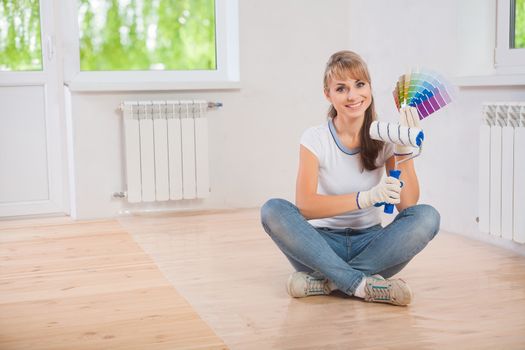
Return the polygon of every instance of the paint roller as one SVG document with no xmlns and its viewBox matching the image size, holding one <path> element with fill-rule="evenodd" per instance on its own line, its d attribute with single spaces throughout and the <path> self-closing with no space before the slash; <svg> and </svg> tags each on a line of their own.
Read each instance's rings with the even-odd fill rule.
<svg viewBox="0 0 525 350">
<path fill-rule="evenodd" d="M 397 170 L 397 166 L 402 163 L 411 159 L 413 159 L 421 154 L 424 135 L 422 129 L 418 128 L 402 126 L 396 123 L 392 123 L 373 121 L 370 127 L 369 133 L 372 139 L 378 140 L 394 144 L 413 147 L 417 149 L 417 153 L 405 158 L 398 160 L 396 156 L 394 169 L 389 171 L 389 176 L 399 179 L 400 177 L 401 171 Z M 389 214 L 393 213 L 394 205 L 386 203 L 385 205 L 384 212 Z"/>
</svg>

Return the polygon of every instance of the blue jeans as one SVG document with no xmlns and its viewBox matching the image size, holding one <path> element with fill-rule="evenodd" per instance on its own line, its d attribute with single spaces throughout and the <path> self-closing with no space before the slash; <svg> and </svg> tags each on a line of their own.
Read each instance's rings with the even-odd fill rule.
<svg viewBox="0 0 525 350">
<path fill-rule="evenodd" d="M 282 199 L 269 199 L 261 209 L 261 221 L 265 230 L 297 271 L 319 274 L 329 279 L 342 291 L 349 295 L 353 294 L 363 278 L 376 274 L 389 278 L 397 273 L 435 237 L 439 229 L 440 215 L 431 205 L 416 205 L 405 209 L 397 215 L 393 222 L 385 227 L 377 225 L 362 230 L 346 229 L 317 228 L 308 223 L 294 204 Z"/>
</svg>

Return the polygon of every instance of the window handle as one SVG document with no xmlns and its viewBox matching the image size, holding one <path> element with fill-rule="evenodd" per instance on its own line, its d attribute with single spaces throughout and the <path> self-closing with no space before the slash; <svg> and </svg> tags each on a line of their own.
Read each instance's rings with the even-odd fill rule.
<svg viewBox="0 0 525 350">
<path fill-rule="evenodd" d="M 47 36 L 46 44 L 47 46 L 47 52 L 48 60 L 50 61 L 54 58 L 55 50 L 54 45 L 54 41 L 52 36 Z"/>
</svg>

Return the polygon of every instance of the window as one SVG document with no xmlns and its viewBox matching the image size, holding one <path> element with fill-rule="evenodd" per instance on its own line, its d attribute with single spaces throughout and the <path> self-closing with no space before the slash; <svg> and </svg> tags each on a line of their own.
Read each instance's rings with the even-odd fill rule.
<svg viewBox="0 0 525 350">
<path fill-rule="evenodd" d="M 43 70 L 42 61 L 39 0 L 19 0 L 17 1 L 3 1 L 0 5 L 0 53 L 0 71 L 39 71 Z"/>
<path fill-rule="evenodd" d="M 525 0 L 498 0 L 497 19 L 497 33 L 495 59 L 495 65 L 497 70 L 504 73 L 525 73 Z"/>
<path fill-rule="evenodd" d="M 70 0 L 68 12 L 75 15 L 65 17 L 78 19 L 68 21 L 64 26 L 75 29 L 66 34 L 66 83 L 74 90 L 104 90 L 197 89 L 232 87 L 238 82 L 238 35 L 237 0 L 190 0 L 182 1 L 160 0 Z"/>
<path fill-rule="evenodd" d="M 81 0 L 79 10 L 80 71 L 147 70 L 216 70 L 215 35 L 215 0 L 174 1 L 168 0 L 119 1 L 101 0 L 97 1 Z"/>
<path fill-rule="evenodd" d="M 525 0 L 515 0 L 511 1 L 510 28 L 510 48 L 517 49 L 525 49 Z"/>
</svg>

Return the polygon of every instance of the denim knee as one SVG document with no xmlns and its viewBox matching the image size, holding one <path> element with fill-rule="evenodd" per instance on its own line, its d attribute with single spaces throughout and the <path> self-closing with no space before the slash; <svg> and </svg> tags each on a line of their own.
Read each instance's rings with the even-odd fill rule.
<svg viewBox="0 0 525 350">
<path fill-rule="evenodd" d="M 272 228 L 275 228 L 276 224 L 278 224 L 281 216 L 279 214 L 285 212 L 283 211 L 288 210 L 294 205 L 286 200 L 278 198 L 272 198 L 265 203 L 261 208 L 261 221 L 262 225 L 267 233 L 269 234 L 272 232 Z"/>
<path fill-rule="evenodd" d="M 411 208 L 413 211 L 413 215 L 417 216 L 418 226 L 418 233 L 424 236 L 428 241 L 432 240 L 439 231 L 440 223 L 440 215 L 438 211 L 433 207 L 425 204 L 420 204 L 422 205 L 417 205 Z"/>
</svg>

